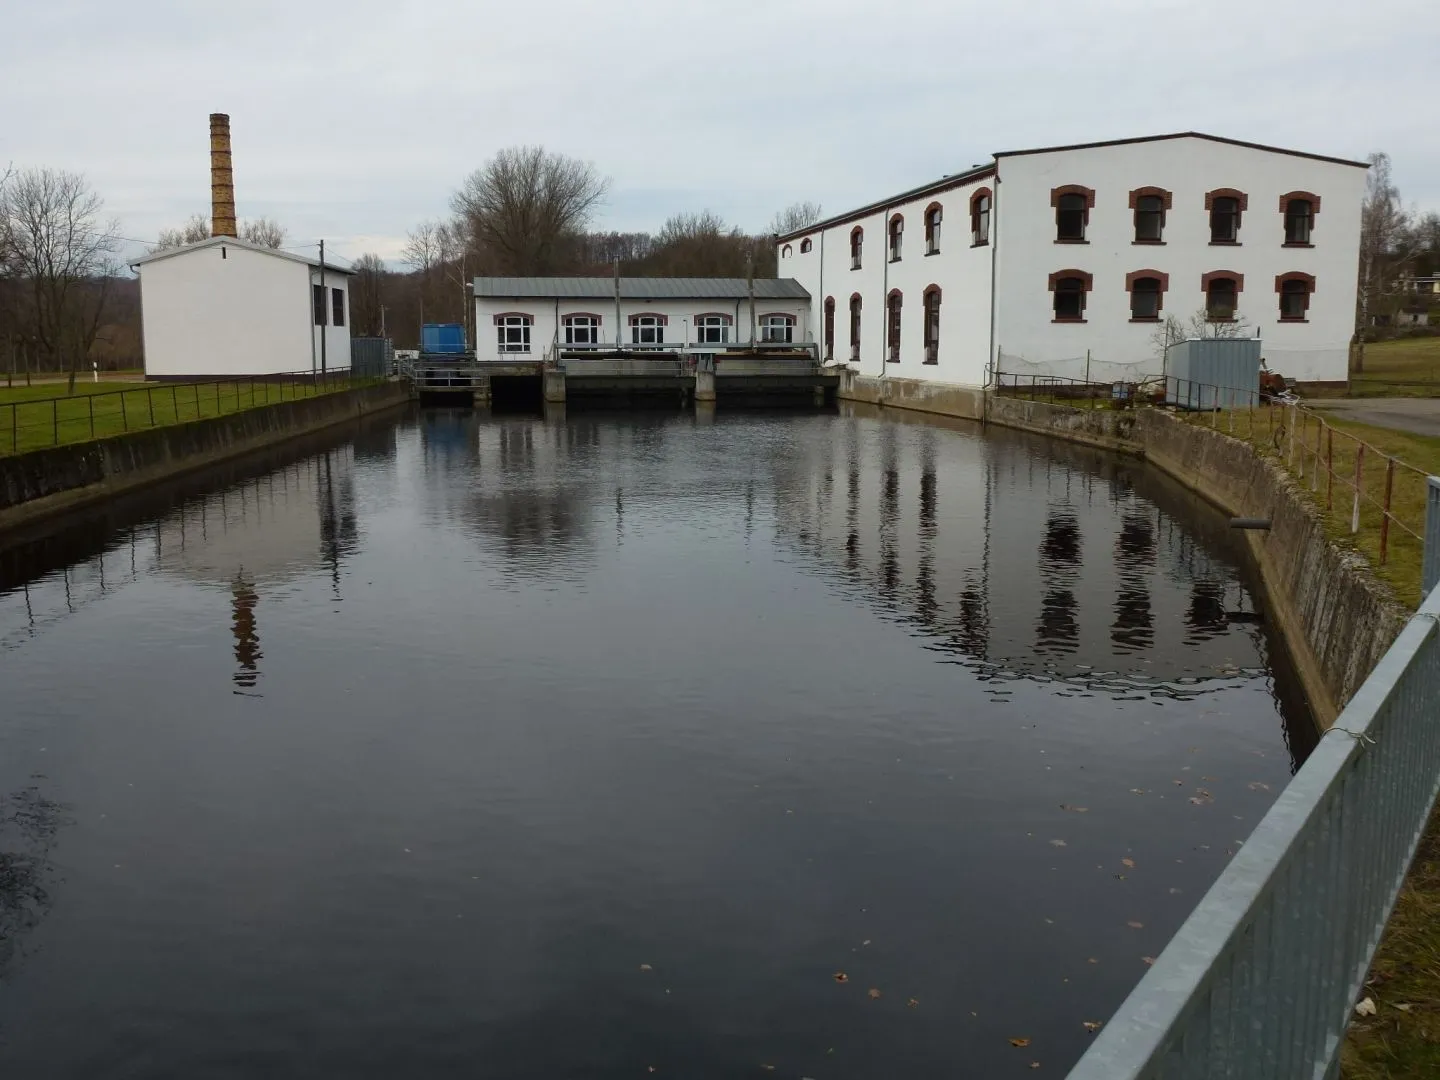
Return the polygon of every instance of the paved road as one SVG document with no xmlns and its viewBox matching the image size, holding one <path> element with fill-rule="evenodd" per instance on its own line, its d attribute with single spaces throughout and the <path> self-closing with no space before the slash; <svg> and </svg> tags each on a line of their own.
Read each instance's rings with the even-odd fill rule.
<svg viewBox="0 0 1440 1080">
<path fill-rule="evenodd" d="M 1440 437 L 1440 398 L 1367 398 L 1363 399 L 1318 399 L 1306 402 L 1308 406 L 1332 410 L 1350 420 L 1427 436 Z"/>
</svg>

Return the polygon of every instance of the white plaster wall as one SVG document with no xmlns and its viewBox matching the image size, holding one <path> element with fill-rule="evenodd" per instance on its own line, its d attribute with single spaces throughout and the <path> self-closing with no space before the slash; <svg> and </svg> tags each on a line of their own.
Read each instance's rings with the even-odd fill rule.
<svg viewBox="0 0 1440 1080">
<path fill-rule="evenodd" d="M 351 366 L 351 316 L 348 292 L 349 276 L 328 269 L 323 277 L 326 290 L 326 325 L 323 329 L 326 350 L 325 365 L 328 371 L 347 369 Z M 331 290 L 340 289 L 345 297 L 344 304 L 345 326 L 333 326 L 333 305 Z M 320 356 L 322 327 L 312 324 L 312 334 L 314 338 L 314 369 L 319 370 L 321 361 Z M 319 267 L 310 267 L 310 280 L 313 285 L 321 284 Z"/>
<path fill-rule="evenodd" d="M 600 343 L 612 346 L 616 339 L 616 315 L 614 299 L 516 299 L 476 297 L 477 358 L 542 359 L 556 337 L 557 327 L 563 344 L 563 320 L 567 315 L 584 313 L 600 316 Z M 629 319 L 632 314 L 661 314 L 669 319 L 664 329 L 664 343 L 677 345 L 696 342 L 695 316 L 717 312 L 731 316 L 730 343 L 750 341 L 749 300 L 719 300 L 623 300 L 621 306 L 621 343 L 628 346 L 633 342 Z M 495 319 L 496 315 L 519 312 L 533 316 L 530 353 L 500 353 Z M 757 318 L 770 313 L 790 314 L 796 318 L 793 340 L 801 342 L 813 339 L 810 301 L 803 299 L 770 300 L 757 299 L 755 307 Z"/>
<path fill-rule="evenodd" d="M 824 303 L 828 296 L 835 300 L 834 359 L 839 362 L 850 361 L 849 310 L 853 294 L 861 296 L 861 349 L 856 365 L 862 373 L 971 385 L 984 383 L 990 336 L 991 246 L 971 246 L 969 199 L 980 187 L 994 187 L 993 178 L 984 178 L 934 194 L 921 195 L 811 233 L 812 251 L 801 252 L 802 236 L 779 246 L 779 276 L 797 278 L 813 295 L 813 319 L 817 340 L 823 336 Z M 923 292 L 933 283 L 942 289 L 938 364 L 924 365 Z M 900 362 L 886 362 L 886 296 L 895 288 L 903 294 Z M 924 211 L 934 201 L 942 205 L 941 243 L 937 254 L 926 255 Z M 903 214 L 905 227 L 900 261 L 889 261 L 888 222 L 895 213 Z M 861 269 L 851 270 L 850 235 L 857 224 L 865 229 Z"/>
<path fill-rule="evenodd" d="M 1036 363 L 1084 357 L 1088 348 L 1096 360 L 1160 365 L 1151 341 L 1156 325 L 1131 322 L 1124 276 L 1131 271 L 1152 268 L 1170 274 L 1163 310 L 1186 320 L 1205 304 L 1200 277 L 1209 270 L 1236 270 L 1245 276 L 1238 312 L 1261 336 L 1270 366 L 1290 377 L 1307 380 L 1344 380 L 1354 319 L 1360 208 L 1366 169 L 1200 139 L 1188 138 L 1001 158 L 999 168 L 996 348 Z M 1056 244 L 1051 188 L 1076 183 L 1096 190 L 1084 244 Z M 1151 184 L 1173 192 L 1173 204 L 1166 217 L 1163 245 L 1135 245 L 1128 191 Z M 1048 275 L 1072 267 L 1095 275 L 1083 324 L 1055 324 Z M 1211 245 L 1205 192 L 1223 187 L 1236 188 L 1249 195 L 1237 245 Z M 1311 191 L 1322 198 L 1313 233 L 1314 248 L 1286 248 L 1279 197 L 1292 190 Z M 1306 323 L 1280 323 L 1274 277 L 1288 271 L 1303 271 L 1317 277 Z"/>
<path fill-rule="evenodd" d="M 309 371 L 311 362 L 307 328 L 310 324 L 307 267 L 301 263 L 229 246 L 212 246 L 143 264 L 139 267 L 145 367 L 148 376 L 207 377 Z"/>
</svg>

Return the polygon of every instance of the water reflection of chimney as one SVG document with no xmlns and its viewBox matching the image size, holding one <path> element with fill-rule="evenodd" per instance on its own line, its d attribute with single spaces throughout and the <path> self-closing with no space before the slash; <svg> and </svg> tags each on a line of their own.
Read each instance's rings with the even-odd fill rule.
<svg viewBox="0 0 1440 1080">
<path fill-rule="evenodd" d="M 259 675 L 258 662 L 263 656 L 259 643 L 255 610 L 259 598 L 252 584 L 244 580 L 243 576 L 237 576 L 232 585 L 232 609 L 233 615 L 232 630 L 235 640 L 234 650 L 237 668 L 231 679 L 236 687 L 235 693 L 243 694 L 256 686 Z"/>
<path fill-rule="evenodd" d="M 895 467 L 885 469 L 883 476 L 880 512 L 881 570 L 881 585 L 884 595 L 891 600 L 895 598 L 899 584 L 899 570 L 896 535 L 899 517 L 899 473 Z"/>
<path fill-rule="evenodd" d="M 922 444 L 922 470 L 919 495 L 919 562 L 916 585 L 918 610 L 921 618 L 927 625 L 933 624 L 941 608 L 936 597 L 935 572 L 935 544 L 937 532 L 937 509 L 938 493 L 932 441 L 928 440 Z"/>
</svg>

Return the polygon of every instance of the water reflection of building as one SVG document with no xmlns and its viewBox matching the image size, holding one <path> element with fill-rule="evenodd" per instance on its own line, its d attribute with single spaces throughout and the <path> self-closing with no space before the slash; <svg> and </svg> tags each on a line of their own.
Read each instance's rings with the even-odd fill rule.
<svg viewBox="0 0 1440 1080">
<path fill-rule="evenodd" d="M 1140 466 L 1090 452 L 1043 448 L 999 432 L 984 438 L 960 438 L 935 428 L 850 419 L 843 437 L 809 444 L 810 461 L 782 470 L 776 508 L 780 535 L 810 551 L 825 570 L 835 569 L 877 602 L 922 626 L 944 646 L 973 659 L 1015 671 L 1056 675 L 1090 672 L 1149 682 L 1211 677 L 1257 660 L 1254 619 L 1232 616 L 1253 609 L 1222 535 L 1204 536 L 1204 529 L 1155 501 L 1161 490 L 1137 492 L 1137 484 L 1157 484 Z"/>
</svg>

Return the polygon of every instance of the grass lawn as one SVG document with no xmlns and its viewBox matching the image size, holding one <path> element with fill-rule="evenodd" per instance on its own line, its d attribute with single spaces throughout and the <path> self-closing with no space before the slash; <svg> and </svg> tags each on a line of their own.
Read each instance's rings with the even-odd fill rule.
<svg viewBox="0 0 1440 1080">
<path fill-rule="evenodd" d="M 169 383 L 77 382 L 75 396 L 64 395 L 64 384 L 6 387 L 0 383 L 0 454 L 16 453 L 231 413 L 250 408 L 350 388 L 347 378 L 333 378 L 323 390 L 306 381 L 281 383 L 261 380 L 214 383 Z"/>
<path fill-rule="evenodd" d="M 1440 336 L 1369 343 L 1365 346 L 1364 373 L 1351 373 L 1349 389 L 1330 389 L 1306 390 L 1304 397 L 1440 397 Z"/>
</svg>

